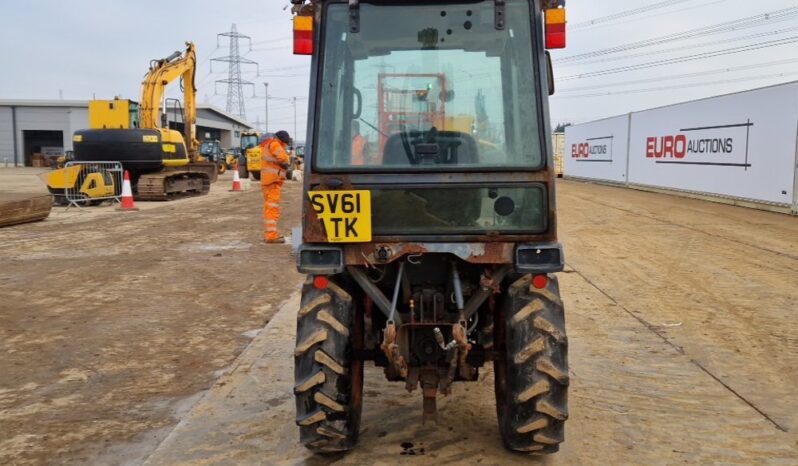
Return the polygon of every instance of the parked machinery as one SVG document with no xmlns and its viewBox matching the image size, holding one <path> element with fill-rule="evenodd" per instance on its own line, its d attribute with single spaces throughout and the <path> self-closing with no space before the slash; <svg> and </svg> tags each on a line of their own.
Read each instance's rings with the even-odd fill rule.
<svg viewBox="0 0 798 466">
<path fill-rule="evenodd" d="M 569 379 L 563 305 L 555 272 L 563 270 L 563 251 L 557 240 L 555 186 L 548 107 L 553 81 L 547 48 L 565 47 L 565 13 L 563 0 L 356 1 L 294 0 L 294 52 L 313 56 L 305 167 L 302 242 L 297 258 L 299 271 L 309 276 L 302 289 L 294 356 L 296 409 L 301 443 L 315 452 L 338 452 L 353 448 L 359 435 L 363 394 L 363 367 L 367 360 L 384 369 L 386 378 L 422 392 L 424 421 L 435 417 L 437 395 L 454 393 L 457 381 L 477 381 L 486 363 L 493 363 L 499 429 L 506 448 L 517 452 L 554 453 L 564 439 Z"/>
<path fill-rule="evenodd" d="M 195 87 L 196 53 L 194 43 L 188 42 L 184 52 L 177 51 L 165 58 L 152 61 L 143 82 L 140 102 L 119 99 L 111 100 L 97 100 L 90 102 L 89 111 L 90 128 L 75 132 L 73 139 L 74 160 L 78 162 L 121 162 L 125 170 L 129 171 L 135 197 L 140 200 L 167 200 L 175 197 L 207 194 L 211 182 L 216 180 L 218 168 L 216 162 L 204 161 L 198 152 L 199 144 L 196 137 L 196 91 Z M 165 86 L 179 79 L 182 85 L 184 101 L 182 111 L 183 133 L 168 128 L 166 123 Z"/>
<path fill-rule="evenodd" d="M 200 156 L 206 161 L 214 163 L 217 165 L 218 174 L 222 174 L 228 169 L 227 155 L 221 146 L 221 141 L 214 139 L 206 139 L 200 143 L 199 150 Z"/>
<path fill-rule="evenodd" d="M 263 153 L 261 146 L 262 138 L 261 133 L 253 131 L 246 131 L 241 133 L 240 141 L 241 157 L 239 164 L 239 171 L 242 178 L 246 178 L 250 175 L 256 180 L 260 180 L 260 172 Z"/>
</svg>

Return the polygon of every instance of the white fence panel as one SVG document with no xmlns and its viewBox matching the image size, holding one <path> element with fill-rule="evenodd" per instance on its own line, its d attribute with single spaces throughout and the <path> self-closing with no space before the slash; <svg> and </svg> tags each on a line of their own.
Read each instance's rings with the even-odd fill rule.
<svg viewBox="0 0 798 466">
<path fill-rule="evenodd" d="M 574 126 L 566 127 L 566 139 L 564 172 L 565 176 L 623 183 L 627 183 L 627 164 L 629 125 L 629 115 L 622 116 Z"/>
<path fill-rule="evenodd" d="M 783 85 L 660 108 L 632 114 L 629 154 L 629 182 L 633 184 L 666 188 L 745 199 L 787 206 L 793 206 L 796 180 L 796 133 L 798 129 L 798 82 Z"/>
</svg>

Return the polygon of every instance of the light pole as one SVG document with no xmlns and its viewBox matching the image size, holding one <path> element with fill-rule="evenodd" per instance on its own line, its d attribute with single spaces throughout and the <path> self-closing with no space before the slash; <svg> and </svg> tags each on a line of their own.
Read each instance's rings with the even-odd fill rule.
<svg viewBox="0 0 798 466">
<path fill-rule="evenodd" d="M 266 94 L 265 92 L 266 100 L 266 123 L 264 123 L 264 129 L 265 129 L 264 133 L 268 133 L 269 131 L 269 83 L 263 83 L 263 85 L 266 89 Z"/>
<path fill-rule="evenodd" d="M 296 108 L 297 98 L 293 96 L 292 100 L 294 113 L 294 130 L 293 134 L 294 140 L 295 142 L 296 141 L 297 133 L 297 113 Z M 294 141 L 294 146 L 296 144 Z"/>
</svg>

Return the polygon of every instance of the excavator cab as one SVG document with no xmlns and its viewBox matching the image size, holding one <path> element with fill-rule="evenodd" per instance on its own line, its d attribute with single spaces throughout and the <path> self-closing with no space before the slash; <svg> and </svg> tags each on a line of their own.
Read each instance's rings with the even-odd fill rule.
<svg viewBox="0 0 798 466">
<path fill-rule="evenodd" d="M 480 372 L 494 372 L 499 431 L 506 447 L 517 452 L 554 453 L 563 439 L 567 408 L 568 364 L 563 308 L 556 273 L 564 268 L 563 250 L 557 238 L 554 175 L 548 109 L 551 75 L 547 49 L 565 46 L 565 12 L 563 0 L 361 1 L 294 0 L 294 52 L 312 56 L 309 116 L 305 162 L 302 244 L 297 257 L 299 271 L 308 275 L 298 312 L 294 388 L 301 443 L 315 452 L 345 451 L 354 447 L 360 427 L 364 364 L 380 367 L 386 378 L 421 394 L 424 421 L 435 419 L 438 395 L 456 395 L 460 383 L 481 381 Z"/>
</svg>

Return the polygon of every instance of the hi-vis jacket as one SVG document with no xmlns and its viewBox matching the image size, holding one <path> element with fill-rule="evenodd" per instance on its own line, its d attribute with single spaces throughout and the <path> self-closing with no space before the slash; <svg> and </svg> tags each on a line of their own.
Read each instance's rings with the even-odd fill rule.
<svg viewBox="0 0 798 466">
<path fill-rule="evenodd" d="M 263 151 L 263 156 L 261 168 L 261 184 L 269 184 L 281 181 L 285 178 L 286 170 L 290 162 L 290 158 L 285 149 L 287 145 L 275 137 L 266 140 L 262 143 Z"/>
</svg>

